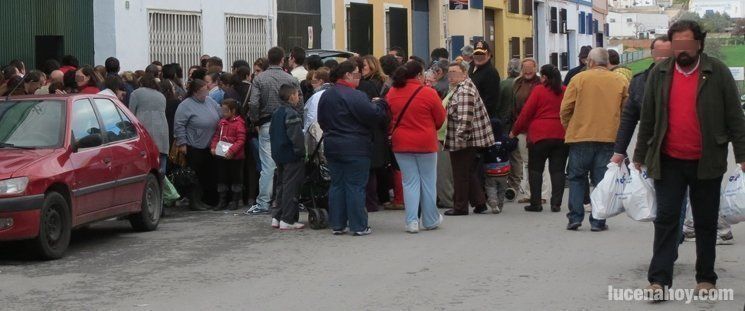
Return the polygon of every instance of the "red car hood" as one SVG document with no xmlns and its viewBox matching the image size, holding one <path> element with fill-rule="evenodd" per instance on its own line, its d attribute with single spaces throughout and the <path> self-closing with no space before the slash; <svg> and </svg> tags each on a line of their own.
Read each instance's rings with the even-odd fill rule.
<svg viewBox="0 0 745 311">
<path fill-rule="evenodd" d="M 30 150 L 8 149 L 0 149 L 0 180 L 6 179 L 11 177 L 13 173 L 31 164 L 40 160 L 55 151 L 52 149 L 40 149 Z"/>
</svg>

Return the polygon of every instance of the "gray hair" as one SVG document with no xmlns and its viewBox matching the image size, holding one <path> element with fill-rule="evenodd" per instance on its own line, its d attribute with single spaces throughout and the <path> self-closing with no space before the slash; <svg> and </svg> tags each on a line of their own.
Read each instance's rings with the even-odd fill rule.
<svg viewBox="0 0 745 311">
<path fill-rule="evenodd" d="M 473 55 L 474 51 L 474 49 L 471 45 L 467 45 L 461 48 L 461 54 L 464 56 L 469 56 Z"/>
<path fill-rule="evenodd" d="M 438 72 L 438 71 L 447 73 L 449 65 L 449 61 L 445 60 L 438 60 L 440 61 L 436 61 L 428 68 L 434 72 Z"/>
<path fill-rule="evenodd" d="M 519 75 L 521 71 L 521 62 L 520 60 L 516 58 L 511 58 L 508 64 L 508 75 L 513 76 L 511 75 L 519 76 Z"/>
<path fill-rule="evenodd" d="M 590 52 L 588 56 L 588 61 L 592 61 L 596 66 L 607 66 L 609 63 L 609 53 L 607 49 L 601 48 L 597 47 L 599 48 L 593 48 Z"/>
</svg>

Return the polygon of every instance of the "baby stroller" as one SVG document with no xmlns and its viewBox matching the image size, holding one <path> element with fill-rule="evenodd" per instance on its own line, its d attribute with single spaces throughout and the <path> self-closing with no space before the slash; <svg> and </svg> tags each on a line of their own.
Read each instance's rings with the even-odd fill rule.
<svg viewBox="0 0 745 311">
<path fill-rule="evenodd" d="M 310 227 L 316 230 L 328 228 L 328 192 L 330 185 L 330 174 L 321 150 L 324 136 L 320 136 L 305 166 L 305 180 L 301 188 L 299 201 L 301 209 L 305 209 L 308 213 L 308 219 Z M 316 135 L 309 135 L 311 140 L 316 140 L 311 137 Z"/>
</svg>

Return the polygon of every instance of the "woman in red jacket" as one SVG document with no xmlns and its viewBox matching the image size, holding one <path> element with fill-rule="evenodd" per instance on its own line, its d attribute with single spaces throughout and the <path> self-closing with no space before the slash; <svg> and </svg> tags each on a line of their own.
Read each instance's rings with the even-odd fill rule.
<svg viewBox="0 0 745 311">
<path fill-rule="evenodd" d="M 558 69 L 552 65 L 545 65 L 540 69 L 541 83 L 533 89 L 514 126 L 510 136 L 514 137 L 519 134 L 527 132 L 529 181 L 531 197 L 529 206 L 524 207 L 527 212 L 542 212 L 541 198 L 542 178 L 546 161 L 549 160 L 549 170 L 552 188 L 551 207 L 551 212 L 559 212 L 563 197 L 565 180 L 564 172 L 568 155 L 568 147 L 564 142 L 565 131 L 560 121 L 559 112 L 565 89 L 562 85 L 561 75 Z"/>
<path fill-rule="evenodd" d="M 429 230 L 437 228 L 442 223 L 442 218 L 437 209 L 436 202 L 437 154 L 438 148 L 437 131 L 444 123 L 446 114 L 436 90 L 423 85 L 423 66 L 417 62 L 408 62 L 393 73 L 393 87 L 386 96 L 391 112 L 391 129 L 392 149 L 403 176 L 404 202 L 406 213 L 406 232 L 415 233 L 419 231 L 418 211 L 421 206 L 422 227 Z"/>
<path fill-rule="evenodd" d="M 76 71 L 75 78 L 78 87 L 79 93 L 86 94 L 96 94 L 100 92 L 100 87 L 101 82 L 97 74 L 92 67 L 86 65 Z"/>
</svg>

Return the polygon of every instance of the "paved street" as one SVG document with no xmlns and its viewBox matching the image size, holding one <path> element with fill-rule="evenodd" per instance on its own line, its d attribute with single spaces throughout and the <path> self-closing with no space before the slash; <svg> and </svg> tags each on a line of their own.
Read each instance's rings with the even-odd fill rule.
<svg viewBox="0 0 745 311">
<path fill-rule="evenodd" d="M 646 271 L 651 253 L 652 224 L 633 222 L 623 214 L 609 221 L 610 232 L 591 233 L 586 222 L 579 232 L 566 232 L 564 213 L 527 214 L 516 204 L 510 204 L 501 215 L 477 215 L 446 219 L 441 229 L 414 235 L 403 233 L 403 212 L 389 211 L 371 214 L 371 224 L 376 232 L 369 237 L 333 236 L 327 231 L 278 232 L 268 226 L 268 216 L 246 216 L 214 212 L 200 213 L 178 213 L 162 222 L 158 232 L 134 233 L 125 221 L 108 221 L 76 233 L 67 256 L 59 261 L 39 262 L 18 254 L 21 250 L 13 245 L 0 248 L 0 299 L 3 310 L 264 310 L 506 310 L 741 310 L 745 299 L 745 226 L 734 226 L 735 245 L 718 247 L 717 269 L 720 288 L 734 288 L 736 301 L 709 303 L 670 302 L 653 306 L 643 302 L 616 302 L 607 300 L 608 284 L 621 289 L 646 286 Z M 694 287 L 694 244 L 685 243 L 676 270 L 676 286 L 686 288 Z"/>
</svg>

